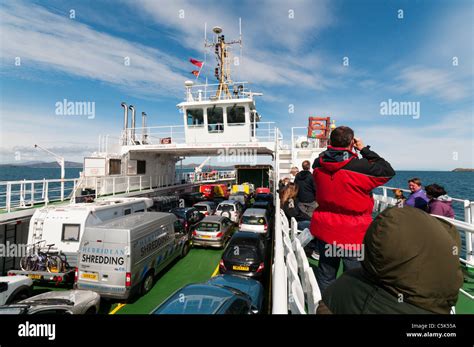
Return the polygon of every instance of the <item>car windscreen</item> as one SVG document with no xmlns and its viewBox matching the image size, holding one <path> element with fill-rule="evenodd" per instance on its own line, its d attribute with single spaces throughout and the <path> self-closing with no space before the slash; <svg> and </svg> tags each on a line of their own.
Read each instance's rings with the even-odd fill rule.
<svg viewBox="0 0 474 347">
<path fill-rule="evenodd" d="M 182 219 L 185 219 L 185 211 L 183 210 L 172 210 L 172 213 L 176 215 L 178 217 Z"/>
<path fill-rule="evenodd" d="M 194 205 L 194 209 L 195 207 L 198 211 L 202 212 L 206 212 L 207 210 L 207 206 L 203 205 Z"/>
<path fill-rule="evenodd" d="M 217 210 L 222 211 L 234 211 L 235 208 L 234 205 L 230 204 L 220 204 L 217 209 Z"/>
<path fill-rule="evenodd" d="M 212 231 L 212 232 L 221 230 L 220 229 L 220 224 L 218 223 L 202 222 L 201 224 L 200 222 L 196 229 L 200 231 Z"/>
<path fill-rule="evenodd" d="M 226 297 L 222 297 L 210 295 L 185 295 L 180 293 L 169 300 L 165 305 L 154 312 L 156 314 L 212 314 L 216 312 L 219 308 L 227 299 Z"/>
<path fill-rule="evenodd" d="M 241 261 L 248 262 L 260 261 L 260 257 L 259 252 L 256 246 L 249 245 L 231 244 L 227 249 L 224 255 L 224 259 L 229 259 Z"/>
<path fill-rule="evenodd" d="M 266 223 L 266 221 L 264 217 L 258 216 L 245 216 L 245 214 L 242 218 L 242 222 L 243 224 L 252 225 L 265 225 Z"/>
</svg>

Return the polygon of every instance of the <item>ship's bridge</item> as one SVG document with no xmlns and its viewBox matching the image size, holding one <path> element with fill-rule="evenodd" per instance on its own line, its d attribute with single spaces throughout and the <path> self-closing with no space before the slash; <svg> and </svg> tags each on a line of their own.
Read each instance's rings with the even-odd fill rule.
<svg viewBox="0 0 474 347">
<path fill-rule="evenodd" d="M 230 85 L 225 85 L 224 91 L 221 84 L 194 85 L 192 81 L 185 81 L 186 91 L 185 100 L 177 105 L 182 116 L 183 126 L 168 126 L 133 128 L 126 128 L 122 136 L 123 140 L 122 154 L 129 152 L 145 152 L 157 150 L 180 156 L 205 155 L 217 155 L 225 148 L 237 149 L 242 148 L 255 150 L 255 154 L 272 154 L 275 150 L 276 139 L 282 135 L 272 122 L 260 122 L 261 117 L 257 112 L 254 97 L 262 94 L 249 91 L 246 82 L 235 82 Z"/>
</svg>

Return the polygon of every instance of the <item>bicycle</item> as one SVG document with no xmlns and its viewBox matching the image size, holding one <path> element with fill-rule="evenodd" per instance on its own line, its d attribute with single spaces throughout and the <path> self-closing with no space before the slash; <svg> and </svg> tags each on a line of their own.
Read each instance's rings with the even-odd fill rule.
<svg viewBox="0 0 474 347">
<path fill-rule="evenodd" d="M 63 261 L 62 255 L 55 254 L 51 254 L 50 251 L 54 244 L 49 244 L 42 247 L 39 245 L 47 241 L 42 240 L 33 244 L 32 253 L 20 259 L 20 268 L 24 271 L 46 271 L 51 273 L 55 273 L 63 271 L 65 264 L 66 266 L 65 257 Z M 46 251 L 42 251 L 40 250 L 45 247 L 49 248 Z"/>
</svg>

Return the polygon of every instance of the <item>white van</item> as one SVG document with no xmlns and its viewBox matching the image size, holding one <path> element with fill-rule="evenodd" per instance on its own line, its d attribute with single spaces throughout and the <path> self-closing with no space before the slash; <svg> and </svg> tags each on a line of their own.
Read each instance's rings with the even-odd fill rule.
<svg viewBox="0 0 474 347">
<path fill-rule="evenodd" d="M 188 235 L 173 214 L 160 212 L 145 212 L 122 217 L 96 226 L 87 227 L 81 241 L 79 253 L 79 264 L 76 273 L 76 288 L 96 291 L 102 297 L 126 300 L 137 292 L 142 295 L 148 292 L 153 286 L 155 276 L 175 259 L 188 253 L 191 246 Z"/>
<path fill-rule="evenodd" d="M 73 281 L 73 271 L 77 264 L 77 257 L 81 238 L 86 227 L 94 225 L 126 215 L 149 210 L 153 205 L 153 200 L 148 198 L 106 198 L 90 203 L 80 203 L 61 206 L 50 206 L 39 209 L 37 209 L 32 217 L 29 225 L 28 244 L 32 245 L 42 241 L 41 245 L 45 247 L 42 251 L 47 251 L 61 253 L 66 265 L 65 270 L 52 273 L 45 271 L 33 271 L 9 270 L 8 273 L 18 275 L 26 275 L 36 280 L 40 280 L 69 281 Z M 55 244 L 50 248 L 45 246 L 49 244 Z"/>
</svg>

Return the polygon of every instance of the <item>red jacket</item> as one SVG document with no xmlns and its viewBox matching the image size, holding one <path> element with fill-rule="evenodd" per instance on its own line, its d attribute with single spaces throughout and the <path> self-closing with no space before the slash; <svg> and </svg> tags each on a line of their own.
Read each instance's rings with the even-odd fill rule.
<svg viewBox="0 0 474 347">
<path fill-rule="evenodd" d="M 329 146 L 327 150 L 322 153 L 315 161 L 313 165 L 313 176 L 316 186 L 316 200 L 319 205 L 313 214 L 311 224 L 311 233 L 317 238 L 327 243 L 342 245 L 346 248 L 362 244 L 365 233 L 372 220 L 373 203 L 372 190 L 376 187 L 385 184 L 396 174 L 389 163 L 370 150 L 370 146 L 364 147 L 360 152 L 362 159 L 357 154 L 346 149 Z"/>
</svg>

